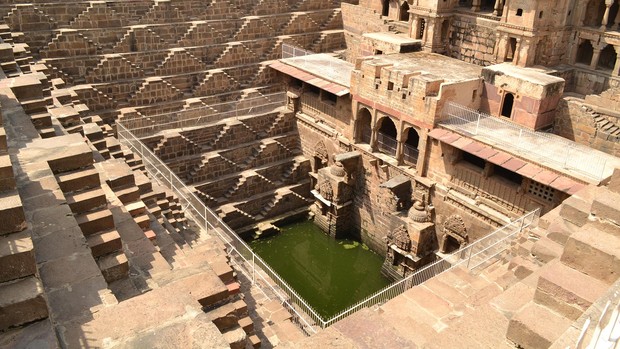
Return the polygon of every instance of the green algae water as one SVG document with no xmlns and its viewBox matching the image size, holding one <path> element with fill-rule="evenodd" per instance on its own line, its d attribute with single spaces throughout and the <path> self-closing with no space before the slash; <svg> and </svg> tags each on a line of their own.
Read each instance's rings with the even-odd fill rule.
<svg viewBox="0 0 620 349">
<path fill-rule="evenodd" d="M 330 317 L 361 300 L 365 297 L 391 283 L 380 273 L 383 258 L 369 250 L 365 245 L 353 240 L 336 240 L 328 236 L 310 220 L 281 227 L 281 233 L 272 237 L 255 240 L 250 243 L 251 248 L 259 255 L 311 305 L 324 317 Z"/>
</svg>

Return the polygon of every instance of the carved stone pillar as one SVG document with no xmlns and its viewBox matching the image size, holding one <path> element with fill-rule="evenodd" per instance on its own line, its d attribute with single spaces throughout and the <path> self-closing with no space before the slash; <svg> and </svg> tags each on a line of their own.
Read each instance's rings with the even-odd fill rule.
<svg viewBox="0 0 620 349">
<path fill-rule="evenodd" d="M 615 29 L 618 31 L 620 31 L 620 7 L 619 9 L 616 16 L 615 21 Z M 620 6 L 620 3 L 619 4 Z"/>
<path fill-rule="evenodd" d="M 609 20 L 609 17 L 610 9 L 614 0 L 606 0 L 605 3 L 605 7 L 606 7 L 604 15 L 602 21 L 600 29 L 603 30 L 605 30 Z"/>
<path fill-rule="evenodd" d="M 495 3 L 494 8 L 493 15 L 497 16 L 501 16 L 502 14 L 503 9 L 502 6 L 502 0 L 496 0 Z"/>
<path fill-rule="evenodd" d="M 418 39 L 419 33 L 419 26 L 420 20 L 418 16 L 412 16 L 412 22 L 410 32 L 410 37 L 414 39 Z"/>
<path fill-rule="evenodd" d="M 513 64 L 515 65 L 519 65 L 520 59 L 521 46 L 522 46 L 521 42 L 521 38 L 516 38 L 516 42 L 515 49 L 513 53 Z"/>
<path fill-rule="evenodd" d="M 581 42 L 582 41 L 578 38 L 573 41 L 572 41 L 571 45 L 569 49 L 570 51 L 569 60 L 569 64 L 574 65 L 576 62 L 578 52 L 578 48 Z"/>
<path fill-rule="evenodd" d="M 422 39 L 422 43 L 425 44 L 427 39 L 427 35 L 429 24 L 430 26 L 430 22 L 428 19 L 424 19 L 424 26 L 421 41 Z"/>
<path fill-rule="evenodd" d="M 598 63 L 602 49 L 599 47 L 595 47 L 594 46 L 592 59 L 590 64 L 590 68 L 594 70 L 597 68 Z"/>
<path fill-rule="evenodd" d="M 403 161 L 403 145 L 402 136 L 399 132 L 399 134 L 397 137 L 396 157 L 397 163 L 398 165 L 402 165 Z"/>
<path fill-rule="evenodd" d="M 614 76 L 620 76 L 620 45 L 615 45 L 614 48 L 616 52 L 617 57 L 616 60 L 615 65 L 613 69 L 612 74 Z"/>
<path fill-rule="evenodd" d="M 472 6 L 471 10 L 475 12 L 479 12 L 481 7 L 481 0 L 473 0 L 472 5 Z"/>
</svg>

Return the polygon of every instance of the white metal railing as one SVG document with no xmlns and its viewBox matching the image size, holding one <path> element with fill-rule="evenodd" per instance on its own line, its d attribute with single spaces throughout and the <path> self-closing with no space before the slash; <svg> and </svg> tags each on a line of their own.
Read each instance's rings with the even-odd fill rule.
<svg viewBox="0 0 620 349">
<path fill-rule="evenodd" d="M 462 248 L 450 255 L 421 268 L 403 279 L 380 290 L 324 322 L 323 327 L 327 327 L 340 320 L 347 317 L 361 309 L 384 303 L 403 293 L 413 287 L 422 284 L 431 278 L 455 267 L 463 266 L 471 270 L 478 268 L 488 261 L 509 248 L 511 243 L 517 235 L 527 228 L 536 225 L 540 214 L 540 209 L 536 209 L 477 241 Z"/>
<path fill-rule="evenodd" d="M 293 320 L 308 334 L 315 333 L 317 324 L 322 324 L 323 320 L 309 304 L 256 254 L 250 248 L 237 234 L 233 231 L 184 184 L 158 157 L 120 122 L 117 122 L 117 130 L 119 142 L 141 157 L 145 168 L 153 179 L 172 190 L 179 199 L 185 214 L 190 217 L 208 234 L 215 235 L 225 243 L 235 263 L 245 275 L 249 279 L 260 288 L 265 288 L 272 292 L 293 315 Z"/>
<path fill-rule="evenodd" d="M 403 161 L 408 164 L 416 166 L 418 158 L 419 154 L 419 150 L 416 148 L 405 143 L 403 145 Z"/>
<path fill-rule="evenodd" d="M 464 132 L 468 135 L 481 136 L 508 151 L 516 151 L 521 153 L 529 159 L 536 160 L 541 163 L 550 163 L 562 168 L 574 171 L 596 180 L 601 180 L 610 175 L 613 170 L 607 163 L 610 157 L 602 152 L 598 152 L 556 135 L 543 132 L 537 132 L 507 121 L 455 103 L 449 103 L 444 109 L 445 118 L 439 123 L 444 127 L 462 134 Z"/>
<path fill-rule="evenodd" d="M 307 50 L 301 48 L 296 46 L 284 43 L 281 45 L 282 49 L 282 58 L 284 59 L 293 57 L 297 57 L 315 54 L 314 52 Z"/>
<path fill-rule="evenodd" d="M 584 323 L 584 324 L 575 344 L 575 349 L 620 349 L 620 290 L 616 290 L 613 295 L 612 299 L 608 300 L 598 320 L 594 326 L 594 329 L 590 328 L 591 320 L 589 316 Z M 585 346 L 585 336 L 591 333 L 591 338 L 589 344 Z M 615 303 L 615 307 L 612 305 Z"/>
<path fill-rule="evenodd" d="M 284 280 L 231 229 L 188 187 L 139 139 L 119 121 L 117 125 L 117 130 L 119 142 L 141 157 L 145 167 L 152 179 L 167 187 L 178 197 L 184 213 L 207 233 L 218 237 L 228 248 L 233 263 L 249 280 L 266 294 L 266 291 L 274 294 L 293 316 L 292 320 L 296 323 L 308 334 L 315 333 L 318 328 L 325 328 L 363 308 L 383 303 L 443 272 L 458 266 L 465 266 L 471 270 L 477 268 L 507 249 L 514 237 L 525 229 L 536 224 L 539 214 L 539 208 L 525 215 L 485 237 L 459 250 L 416 271 L 405 278 L 375 293 L 329 319 L 325 320 Z"/>
<path fill-rule="evenodd" d="M 377 141 L 376 139 L 377 148 L 379 151 L 388 155 L 395 156 L 397 148 L 397 140 L 380 132 L 377 132 Z"/>
<path fill-rule="evenodd" d="M 330 54 L 316 53 L 288 44 L 282 44 L 282 59 L 289 59 L 286 63 L 294 66 L 319 77 L 336 83 L 340 85 L 350 87 L 350 83 L 351 73 L 354 69 L 354 65 L 344 60 L 337 58 Z"/>
<path fill-rule="evenodd" d="M 192 127 L 203 125 L 227 119 L 233 119 L 241 117 L 269 112 L 279 107 L 286 105 L 286 93 L 281 92 L 271 94 L 263 95 L 242 100 L 214 104 L 173 112 L 154 115 L 139 115 L 135 117 L 123 118 L 121 121 L 124 126 L 139 138 L 147 137 L 168 129 Z"/>
</svg>

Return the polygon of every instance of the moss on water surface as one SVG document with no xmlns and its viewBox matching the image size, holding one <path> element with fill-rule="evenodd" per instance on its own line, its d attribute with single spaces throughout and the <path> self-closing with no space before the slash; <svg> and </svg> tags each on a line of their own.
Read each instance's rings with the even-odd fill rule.
<svg viewBox="0 0 620 349">
<path fill-rule="evenodd" d="M 389 284 L 389 280 L 383 277 L 380 272 L 383 258 L 369 250 L 365 244 L 349 239 L 336 240 L 328 236 L 309 220 L 288 225 L 281 228 L 282 232 L 276 236 L 252 241 L 249 246 L 258 254 L 322 316 L 330 317 Z"/>
</svg>

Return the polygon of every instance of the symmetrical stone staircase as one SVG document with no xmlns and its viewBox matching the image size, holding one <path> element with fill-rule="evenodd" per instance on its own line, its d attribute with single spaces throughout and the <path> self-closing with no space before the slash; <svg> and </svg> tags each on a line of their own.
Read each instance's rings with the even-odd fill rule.
<svg viewBox="0 0 620 349">
<path fill-rule="evenodd" d="M 188 340 L 203 346 L 260 347 L 260 342 L 240 293 L 240 285 L 229 263 L 226 248 L 214 236 L 205 236 L 185 218 L 179 201 L 173 194 L 147 179 L 143 162 L 114 138 L 112 128 L 87 110 L 76 94 L 50 90 L 64 82 L 56 81 L 50 86 L 45 76 L 36 72 L 0 82 L 2 108 L 7 111 L 7 132 L 0 128 L 0 203 L 1 224 L 0 230 L 0 289 L 2 304 L 0 343 L 11 346 L 36 343 L 46 347 L 100 347 L 109 345 L 109 341 L 130 347 L 143 346 L 147 343 L 165 341 L 183 347 Z M 26 112 L 33 111 L 45 115 L 53 131 L 45 140 L 35 126 L 38 119 Z M 234 309 L 235 323 L 229 324 L 229 308 Z M 7 152 L 8 148 L 15 157 L 13 162 Z M 45 102 L 34 103 L 38 98 Z"/>
<path fill-rule="evenodd" d="M 215 1 L 199 2 L 192 0 L 165 1 L 141 0 L 128 2 L 108 1 L 85 1 L 38 3 L 24 5 L 0 4 L 0 12 L 8 29 L 22 33 L 22 40 L 30 46 L 34 54 L 43 58 L 50 69 L 51 78 L 60 78 L 86 95 L 86 90 L 98 91 L 115 102 L 111 103 L 104 98 L 83 98 L 91 111 L 96 112 L 106 121 L 118 116 L 117 107 L 159 108 L 157 113 L 175 109 L 168 107 L 174 102 L 252 87 L 275 86 L 274 76 L 265 67 L 264 62 L 279 57 L 279 47 L 285 42 L 324 52 L 344 48 L 344 39 L 339 1 L 316 0 L 276 1 Z M 145 85 L 151 85 L 146 97 L 143 90 Z M 153 84 L 152 78 L 160 79 L 158 84 Z"/>
</svg>

